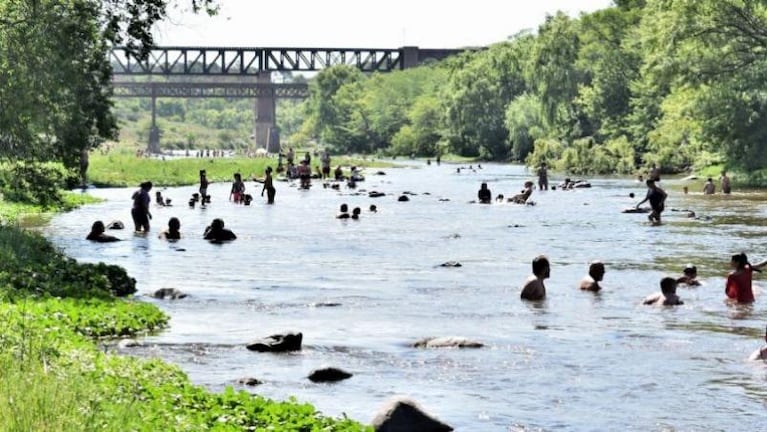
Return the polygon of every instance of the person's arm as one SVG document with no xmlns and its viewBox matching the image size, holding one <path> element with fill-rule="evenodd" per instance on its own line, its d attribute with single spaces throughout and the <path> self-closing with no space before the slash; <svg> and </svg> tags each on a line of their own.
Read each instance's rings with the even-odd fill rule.
<svg viewBox="0 0 767 432">
<path fill-rule="evenodd" d="M 636 208 L 639 208 L 641 204 L 645 203 L 649 198 L 649 190 L 648 192 L 643 200 L 636 204 Z"/>
<path fill-rule="evenodd" d="M 756 270 L 760 270 L 764 267 L 767 266 L 767 259 L 755 264 L 751 264 L 750 266 L 751 268 Z"/>
</svg>

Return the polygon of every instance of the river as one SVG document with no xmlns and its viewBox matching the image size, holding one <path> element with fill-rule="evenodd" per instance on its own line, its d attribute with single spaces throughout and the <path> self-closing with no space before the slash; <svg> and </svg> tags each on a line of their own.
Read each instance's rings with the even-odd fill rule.
<svg viewBox="0 0 767 432">
<path fill-rule="evenodd" d="M 260 186 L 248 181 L 247 188 L 257 199 L 251 207 L 228 203 L 229 183 L 210 184 L 211 206 L 190 209 L 185 203 L 197 187 L 159 189 L 176 204 L 172 207 L 153 207 L 153 234 L 135 237 L 130 230 L 109 232 L 125 240 L 110 244 L 91 244 L 84 239 L 93 220 L 123 220 L 130 229 L 130 189 L 92 189 L 87 192 L 107 201 L 54 217 L 46 228 L 49 238 L 74 259 L 122 265 L 136 278 L 139 295 L 172 286 L 191 295 L 175 302 L 141 298 L 157 304 L 172 317 L 169 328 L 128 353 L 160 357 L 179 365 L 194 382 L 219 391 L 241 377 L 254 376 L 265 383 L 246 390 L 280 400 L 293 396 L 334 417 L 344 414 L 367 424 L 388 398 L 404 394 L 459 431 L 558 430 L 592 431 L 619 430 L 764 430 L 767 420 L 767 367 L 745 359 L 765 341 L 765 295 L 758 296 L 754 306 L 734 307 L 724 303 L 724 284 L 731 254 L 745 250 L 753 263 L 767 257 L 762 241 L 767 231 L 767 193 L 738 190 L 730 196 L 700 194 L 701 182 L 692 183 L 689 196 L 682 193 L 680 180 L 665 179 L 660 183 L 669 193 L 663 226 L 650 226 L 643 214 L 622 214 L 620 210 L 637 202 L 628 193 L 644 196 L 645 186 L 629 178 L 592 178 L 591 189 L 534 191 L 531 206 L 510 204 L 472 205 L 481 182 L 486 180 L 494 195 L 517 193 L 532 175 L 519 165 L 489 165 L 456 173 L 456 165 L 416 164 L 409 167 L 367 171 L 357 190 L 386 192 L 380 199 L 322 187 L 319 181 L 307 192 L 277 181 L 276 205 L 268 206 L 258 197 Z M 668 309 L 641 305 L 642 298 L 659 290 L 659 281 L 664 275 L 679 276 L 686 263 L 696 263 L 703 286 L 677 290 L 685 305 Z M 544 304 L 521 302 L 518 289 L 530 272 L 531 260 L 540 253 L 549 256 L 552 268 Z M 304 332 L 304 348 L 300 353 L 279 355 L 246 351 L 244 344 L 251 340 L 289 330 Z M 428 336 L 463 336 L 485 343 L 482 349 L 414 349 L 411 343 Z M 576 287 L 594 258 L 607 263 L 602 293 L 582 292 Z M 239 237 L 231 244 L 210 244 L 200 239 L 205 226 L 219 216 Z M 334 384 L 315 384 L 305 379 L 311 369 L 332 365 L 353 372 L 353 378 Z M 156 237 L 172 215 L 180 218 L 185 238 L 173 245 Z M 363 208 L 361 221 L 339 220 L 334 217 L 341 202 Z M 671 209 L 691 209 L 703 218 L 693 219 Z M 461 268 L 439 267 L 445 261 L 460 261 Z M 409 203 L 396 201 L 404 191 L 412 192 Z M 765 285 L 765 276 L 755 276 L 756 285 Z M 368 212 L 369 204 L 377 204 L 378 213 Z M 321 307 L 325 302 L 340 303 L 338 307 Z"/>
</svg>

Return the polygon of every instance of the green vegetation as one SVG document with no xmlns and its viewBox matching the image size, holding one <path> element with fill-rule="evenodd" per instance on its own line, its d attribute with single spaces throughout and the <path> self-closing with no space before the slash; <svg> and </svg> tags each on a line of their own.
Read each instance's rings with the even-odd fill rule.
<svg viewBox="0 0 767 432">
<path fill-rule="evenodd" d="M 198 386 L 191 385 L 187 377 L 177 368 L 156 359 L 147 360 L 105 353 L 95 345 L 94 339 L 138 335 L 159 329 L 167 324 L 168 317 L 151 304 L 119 298 L 135 292 L 135 281 L 119 267 L 102 264 L 80 264 L 58 252 L 43 237 L 14 228 L 0 225 L 0 319 L 3 323 L 0 341 L 0 431 L 52 430 L 61 431 L 99 430 L 116 431 L 163 430 L 186 431 L 213 430 L 222 431 L 263 430 L 310 431 L 360 431 L 369 429 L 351 420 L 324 417 L 311 406 L 293 401 L 275 402 L 230 388 L 219 394 L 213 394 Z"/>
<path fill-rule="evenodd" d="M 155 185 L 168 186 L 188 185 L 199 183 L 199 171 L 205 169 L 209 180 L 213 182 L 230 182 L 235 171 L 241 173 L 245 179 L 254 178 L 263 178 L 266 166 L 276 168 L 278 160 L 274 157 L 262 158 L 229 157 L 225 158 L 170 158 L 166 160 L 151 158 L 140 158 L 125 152 L 114 152 L 106 155 L 94 155 L 91 160 L 88 176 L 92 183 L 99 186 L 137 186 L 140 182 L 151 180 Z M 351 166 L 366 167 L 386 167 L 392 165 L 384 162 L 359 158 L 333 157 L 332 164 L 347 167 Z M 320 158 L 313 157 L 313 165 L 315 170 Z M 303 152 L 297 152 L 297 160 L 303 157 Z"/>
</svg>

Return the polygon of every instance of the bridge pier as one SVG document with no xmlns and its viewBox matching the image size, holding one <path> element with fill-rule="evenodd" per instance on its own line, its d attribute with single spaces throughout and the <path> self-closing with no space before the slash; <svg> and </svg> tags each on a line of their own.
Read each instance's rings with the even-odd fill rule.
<svg viewBox="0 0 767 432">
<path fill-rule="evenodd" d="M 255 103 L 255 126 L 254 135 L 256 148 L 262 148 L 271 153 L 276 153 L 280 151 L 279 136 L 279 132 L 276 126 L 276 99 L 274 93 L 270 92 L 269 94 L 257 97 Z M 257 77 L 257 84 L 271 84 L 271 76 L 270 72 L 260 72 Z"/>
<path fill-rule="evenodd" d="M 156 104 L 157 94 L 156 85 L 152 84 L 151 89 L 151 124 L 149 134 L 149 140 L 148 144 L 147 151 L 155 154 L 160 153 L 160 131 L 156 124 Z"/>
</svg>

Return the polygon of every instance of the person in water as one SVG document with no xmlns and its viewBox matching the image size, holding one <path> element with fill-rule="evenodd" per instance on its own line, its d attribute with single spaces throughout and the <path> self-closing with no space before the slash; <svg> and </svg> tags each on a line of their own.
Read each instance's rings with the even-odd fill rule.
<svg viewBox="0 0 767 432">
<path fill-rule="evenodd" d="M 478 192 L 478 197 L 479 203 L 484 204 L 490 204 L 492 201 L 492 194 L 491 190 L 488 189 L 487 184 L 488 183 L 483 182 L 482 184 L 481 182 L 481 187 Z"/>
<path fill-rule="evenodd" d="M 234 173 L 234 181 L 230 193 L 229 199 L 236 203 L 240 203 L 243 201 L 245 189 L 245 184 L 242 180 L 241 173 Z"/>
<path fill-rule="evenodd" d="M 683 275 L 677 279 L 677 284 L 684 284 L 691 287 L 700 285 L 700 283 L 697 279 L 697 267 L 689 263 L 683 270 Z"/>
<path fill-rule="evenodd" d="M 221 218 L 217 218 L 212 221 L 211 225 L 207 227 L 204 233 L 204 239 L 209 240 L 215 242 L 219 242 L 235 240 L 237 238 L 235 234 L 231 231 L 224 228 L 224 222 Z"/>
<path fill-rule="evenodd" d="M 532 195 L 534 183 L 531 181 L 526 181 L 524 184 L 524 188 L 521 193 L 516 195 L 511 198 L 509 198 L 509 202 L 520 204 L 526 204 L 528 199 Z"/>
<path fill-rule="evenodd" d="M 350 218 L 350 216 L 348 212 L 348 205 L 344 203 L 340 205 L 340 210 L 336 217 L 336 218 L 341 219 L 346 219 Z"/>
<path fill-rule="evenodd" d="M 710 195 L 715 193 L 715 186 L 711 177 L 709 177 L 704 185 L 703 189 L 703 193 L 706 195 Z"/>
<path fill-rule="evenodd" d="M 356 207 L 352 210 L 351 219 L 358 220 L 359 220 L 361 212 L 361 211 L 360 207 Z"/>
<path fill-rule="evenodd" d="M 655 180 L 649 179 L 645 182 L 648 188 L 646 197 L 636 205 L 637 210 L 644 202 L 649 201 L 651 208 L 651 212 L 647 219 L 655 225 L 659 225 L 661 222 L 661 214 L 665 207 L 665 202 L 667 195 L 665 191 L 656 185 Z"/>
<path fill-rule="evenodd" d="M 604 276 L 605 272 L 605 267 L 603 263 L 599 261 L 594 261 L 589 265 L 588 275 L 583 278 L 580 283 L 578 287 L 582 290 L 587 291 L 597 292 L 601 290 L 601 286 L 599 284 L 602 280 Z"/>
<path fill-rule="evenodd" d="M 750 355 L 749 360 L 754 361 L 761 360 L 763 361 L 767 361 L 767 345 L 765 345 Z M 767 342 L 767 327 L 765 330 L 765 342 Z"/>
<path fill-rule="evenodd" d="M 207 189 L 209 184 L 205 170 L 199 170 L 200 181 L 199 192 L 200 195 L 201 205 L 203 205 L 206 203 L 207 195 Z"/>
<path fill-rule="evenodd" d="M 660 282 L 661 292 L 646 297 L 643 303 L 644 305 L 673 306 L 685 304 L 676 294 L 677 283 L 676 279 L 669 277 L 664 277 Z"/>
<path fill-rule="evenodd" d="M 721 185 L 721 189 L 723 194 L 729 194 L 731 193 L 731 189 L 730 180 L 725 170 L 724 169 L 721 173 L 721 179 L 720 177 Z"/>
<path fill-rule="evenodd" d="M 533 259 L 532 264 L 532 270 L 533 274 L 527 278 L 520 294 L 521 299 L 526 300 L 536 301 L 545 299 L 546 293 L 544 282 L 544 280 L 550 277 L 550 264 L 548 260 L 545 256 L 541 255 Z"/>
<path fill-rule="evenodd" d="M 537 170 L 539 190 L 548 190 L 547 166 L 545 162 L 542 162 L 538 170 Z"/>
<path fill-rule="evenodd" d="M 733 270 L 728 276 L 727 279 L 725 292 L 729 300 L 739 303 L 752 303 L 755 301 L 752 286 L 752 276 L 754 271 L 761 272 L 761 268 L 767 265 L 767 260 L 761 262 L 757 264 L 750 264 L 745 253 L 741 253 L 732 256 L 730 265 Z"/>
<path fill-rule="evenodd" d="M 263 186 L 261 193 L 262 198 L 265 191 L 267 194 L 267 204 L 274 204 L 275 194 L 276 196 L 276 190 L 273 184 L 272 170 L 271 167 L 267 167 L 265 173 L 265 178 Z"/>
<path fill-rule="evenodd" d="M 149 192 L 152 188 L 152 182 L 144 182 L 140 184 L 140 189 L 132 195 L 133 203 L 131 213 L 136 233 L 137 232 L 148 232 L 150 228 L 149 220 L 153 217 L 148 209 L 151 202 L 151 198 Z"/>
<path fill-rule="evenodd" d="M 178 240 L 181 238 L 180 227 L 180 220 L 175 217 L 171 217 L 168 222 L 168 228 L 164 231 L 159 234 L 159 238 L 167 240 Z"/>
<path fill-rule="evenodd" d="M 341 166 L 339 165 L 334 171 L 334 177 L 336 181 L 340 181 L 344 180 L 343 172 Z"/>
<path fill-rule="evenodd" d="M 86 239 L 91 241 L 98 242 L 113 242 L 121 240 L 115 237 L 105 234 L 105 226 L 103 222 L 97 219 L 92 225 L 91 231 L 86 237 Z"/>
</svg>

